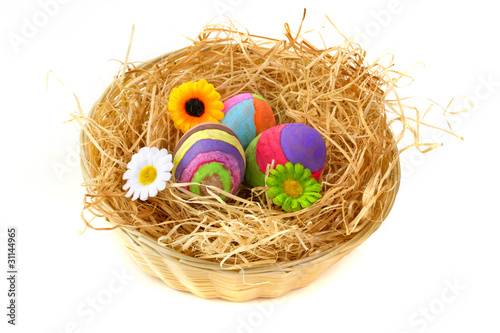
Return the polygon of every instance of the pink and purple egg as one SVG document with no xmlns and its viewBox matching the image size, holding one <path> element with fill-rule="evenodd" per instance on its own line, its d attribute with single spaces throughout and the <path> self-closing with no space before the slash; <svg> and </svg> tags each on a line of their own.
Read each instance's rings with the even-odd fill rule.
<svg viewBox="0 0 500 333">
<path fill-rule="evenodd" d="M 246 163 L 245 182 L 254 187 L 260 187 L 265 186 L 265 175 L 268 165 L 286 164 L 286 162 L 299 163 L 312 172 L 312 177 L 318 180 L 324 168 L 326 161 L 326 146 L 323 138 L 319 132 L 313 128 L 307 125 L 299 123 L 289 123 L 276 126 L 266 130 L 252 141 L 246 150 Z"/>
</svg>

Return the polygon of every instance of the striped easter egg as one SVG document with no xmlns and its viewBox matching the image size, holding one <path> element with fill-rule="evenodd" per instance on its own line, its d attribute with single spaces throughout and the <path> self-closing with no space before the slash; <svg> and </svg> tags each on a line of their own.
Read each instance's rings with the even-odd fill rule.
<svg viewBox="0 0 500 333">
<path fill-rule="evenodd" d="M 224 117 L 220 122 L 233 130 L 240 140 L 245 150 L 255 137 L 267 129 L 276 125 L 276 123 L 272 109 L 264 99 L 264 98 L 256 94 L 244 93 L 235 96 L 225 101 L 223 111 Z"/>
<path fill-rule="evenodd" d="M 273 127 L 265 131 L 254 139 L 250 144 L 246 150 L 246 165 L 245 182 L 254 187 L 260 187 L 265 185 L 264 179 L 267 167 L 273 163 L 274 167 L 279 164 L 285 165 L 289 161 L 293 163 L 300 163 L 312 172 L 312 177 L 318 180 L 324 168 L 326 160 L 326 145 L 320 133 L 313 128 L 307 125 L 299 123 L 289 123 Z"/>
<path fill-rule="evenodd" d="M 193 127 L 183 135 L 176 147 L 173 159 L 174 166 L 172 173 L 176 182 L 185 183 L 193 182 L 203 184 L 202 186 L 194 184 L 184 187 L 197 195 L 208 195 L 207 189 L 204 185 L 211 185 L 233 194 L 237 192 L 242 182 L 245 171 L 245 157 L 244 150 L 236 134 L 228 127 L 219 123 L 211 122 L 206 122 Z M 226 200 L 226 196 L 222 195 L 221 198 Z"/>
</svg>

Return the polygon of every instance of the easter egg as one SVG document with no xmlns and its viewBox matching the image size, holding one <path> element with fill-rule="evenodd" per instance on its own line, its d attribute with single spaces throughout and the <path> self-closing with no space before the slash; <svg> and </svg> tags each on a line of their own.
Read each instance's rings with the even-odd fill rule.
<svg viewBox="0 0 500 333">
<path fill-rule="evenodd" d="M 237 192 L 243 180 L 245 169 L 245 157 L 244 150 L 236 134 L 228 127 L 219 123 L 211 122 L 206 122 L 193 127 L 184 134 L 175 148 L 173 160 L 174 166 L 172 173 L 176 182 L 187 183 L 191 182 L 214 186 L 232 194 Z M 200 195 L 208 195 L 207 187 L 194 184 L 184 187 L 194 193 Z M 226 196 L 222 195 L 221 198 L 226 200 Z"/>
<path fill-rule="evenodd" d="M 313 128 L 307 125 L 298 123 L 289 123 L 276 126 L 266 130 L 252 141 L 246 150 L 246 166 L 245 181 L 253 187 L 258 187 L 265 186 L 265 175 L 267 167 L 274 162 L 274 166 L 280 164 L 284 165 L 288 162 L 297 163 L 301 163 L 305 168 L 310 169 L 313 178 L 318 180 L 323 170 L 326 160 L 326 145 L 320 133 Z"/>
<path fill-rule="evenodd" d="M 267 129 L 276 125 L 276 123 L 272 109 L 264 99 L 259 95 L 248 93 L 244 93 L 235 96 L 225 101 L 223 111 L 224 117 L 220 122 L 233 130 L 240 140 L 245 150 L 255 137 Z"/>
</svg>

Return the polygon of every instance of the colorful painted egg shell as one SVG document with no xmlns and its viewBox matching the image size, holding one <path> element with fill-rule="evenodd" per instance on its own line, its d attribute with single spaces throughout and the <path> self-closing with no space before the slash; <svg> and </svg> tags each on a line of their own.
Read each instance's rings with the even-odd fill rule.
<svg viewBox="0 0 500 333">
<path fill-rule="evenodd" d="M 301 163 L 312 172 L 312 177 L 318 180 L 323 170 L 326 160 L 326 145 L 320 133 L 313 128 L 307 125 L 298 123 L 291 123 L 275 126 L 265 131 L 253 140 L 246 150 L 246 166 L 245 181 L 253 187 L 258 187 L 265 186 L 264 180 L 267 167 L 274 159 L 274 166 L 280 164 L 284 165 L 289 161 L 293 163 Z"/>
<path fill-rule="evenodd" d="M 193 182 L 215 186 L 233 194 L 237 192 L 243 180 L 245 169 L 245 157 L 244 150 L 236 134 L 228 127 L 219 123 L 211 122 L 206 122 L 193 127 L 183 135 L 176 147 L 173 159 L 174 166 L 172 173 L 176 182 L 188 183 Z M 185 189 L 187 189 L 196 194 L 201 195 L 208 195 L 205 186 L 191 185 Z M 225 200 L 225 195 L 221 197 Z"/>
<path fill-rule="evenodd" d="M 224 117 L 220 122 L 233 130 L 240 140 L 245 150 L 253 139 L 267 129 L 276 125 L 276 123 L 272 109 L 262 97 L 256 94 L 244 93 L 235 96 L 225 101 L 223 111 Z"/>
</svg>

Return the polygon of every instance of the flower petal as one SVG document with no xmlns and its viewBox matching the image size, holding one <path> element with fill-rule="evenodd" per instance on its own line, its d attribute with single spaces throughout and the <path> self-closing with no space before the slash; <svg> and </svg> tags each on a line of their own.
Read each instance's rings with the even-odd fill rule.
<svg viewBox="0 0 500 333">
<path fill-rule="evenodd" d="M 192 93 L 191 85 L 189 84 L 192 82 L 188 82 L 185 84 L 183 84 L 178 87 L 179 91 L 180 91 L 180 95 L 184 98 L 188 99 L 191 97 Z"/>
<path fill-rule="evenodd" d="M 137 178 L 139 173 L 139 171 L 135 169 L 129 169 L 123 174 L 122 178 L 125 180 L 127 180 L 133 178 Z"/>
<path fill-rule="evenodd" d="M 306 180 L 303 183 L 302 181 L 302 186 L 305 187 L 309 187 L 314 185 L 317 184 L 316 178 L 315 180 L 313 177 L 310 177 L 310 178 Z"/>
<path fill-rule="evenodd" d="M 172 154 L 167 154 L 169 155 L 163 157 L 158 161 L 162 164 L 165 164 L 169 162 L 172 162 Z"/>
<path fill-rule="evenodd" d="M 299 181 L 302 181 L 300 182 L 307 180 L 310 176 L 311 178 L 312 173 L 311 173 L 310 169 L 305 168 L 303 172 L 301 177 Z"/>
<path fill-rule="evenodd" d="M 318 193 L 312 192 L 311 193 L 307 193 L 302 197 L 304 198 L 311 203 L 313 203 L 315 202 L 322 197 L 322 195 Z"/>
<path fill-rule="evenodd" d="M 151 147 L 150 150 L 149 155 L 150 153 L 150 156 L 154 157 L 161 151 L 156 147 Z"/>
<path fill-rule="evenodd" d="M 183 133 L 185 133 L 189 130 L 191 126 L 190 121 L 186 121 L 182 123 L 180 127 Z"/>
<path fill-rule="evenodd" d="M 272 187 L 267 191 L 270 198 L 272 198 L 276 197 L 280 194 L 284 192 L 283 191 L 280 187 Z"/>
<path fill-rule="evenodd" d="M 132 196 L 132 201 L 134 201 L 139 197 L 140 193 L 140 191 L 135 191 L 133 197 Z"/>
<path fill-rule="evenodd" d="M 281 185 L 281 182 L 280 182 L 273 176 L 269 177 L 268 177 L 266 182 L 267 186 L 268 186 L 272 187 Z"/>
<path fill-rule="evenodd" d="M 285 195 L 287 194 L 282 193 L 281 194 L 274 198 L 273 197 L 273 201 L 276 205 L 281 206 L 284 202 L 288 196 Z"/>
<path fill-rule="evenodd" d="M 301 208 L 306 208 L 312 205 L 311 204 L 311 203 L 303 197 L 299 197 L 301 198 L 297 198 L 297 200 L 300 204 L 303 207 Z"/>
<path fill-rule="evenodd" d="M 163 191 L 166 187 L 166 182 L 162 180 L 159 178 L 158 178 L 153 182 L 152 186 L 153 184 L 158 190 L 159 191 Z"/>
<path fill-rule="evenodd" d="M 127 169 L 133 169 L 137 168 L 137 166 L 140 161 L 140 159 L 136 153 L 135 155 L 133 155 L 132 159 L 127 165 Z"/>
<path fill-rule="evenodd" d="M 274 169 L 270 169 L 270 175 L 278 177 L 280 176 L 280 172 L 278 170 Z"/>
<path fill-rule="evenodd" d="M 283 173 L 287 171 L 286 170 L 284 166 L 280 164 L 279 164 L 278 165 L 277 164 L 275 168 L 279 173 Z"/>
<path fill-rule="evenodd" d="M 211 116 L 209 112 L 205 112 L 202 116 L 198 118 L 198 119 L 200 123 L 207 122 L 217 122 L 217 120 L 213 117 Z"/>
<path fill-rule="evenodd" d="M 302 175 L 304 168 L 304 166 L 302 164 L 298 163 L 294 165 L 294 178 L 296 179 L 300 179 L 301 174 Z"/>
<path fill-rule="evenodd" d="M 173 89 L 171 93 L 171 96 L 173 96 L 178 99 L 179 99 L 179 98 L 181 95 L 182 94 L 179 88 L 177 87 L 173 88 Z"/>
<path fill-rule="evenodd" d="M 139 188 L 141 187 L 139 186 L 143 186 L 139 183 L 138 179 L 137 181 L 132 181 L 134 182 L 130 181 L 128 182 L 130 185 L 130 191 L 134 192 Z"/>
<path fill-rule="evenodd" d="M 149 156 L 150 148 L 151 147 L 142 147 L 139 151 L 139 156 L 145 158 L 143 157 L 147 158 Z"/>
<path fill-rule="evenodd" d="M 208 84 L 206 80 L 204 79 L 199 80 L 196 84 L 196 89 L 199 90 L 203 91 L 207 85 Z"/>
<path fill-rule="evenodd" d="M 128 190 L 131 186 L 131 182 L 129 181 L 127 181 L 122 188 L 124 190 Z"/>
<path fill-rule="evenodd" d="M 311 192 L 306 194 L 309 196 L 311 196 L 317 199 L 323 198 L 321 197 L 323 196 L 319 193 L 315 192 Z"/>
<path fill-rule="evenodd" d="M 131 187 L 127 193 L 126 193 L 125 197 L 130 197 L 134 192 L 132 188 Z"/>
<path fill-rule="evenodd" d="M 171 154 L 169 154 L 167 149 L 163 148 L 162 148 L 158 154 L 158 156 L 157 154 L 158 161 L 160 161 L 164 159 L 169 158 L 167 157 Z"/>
<path fill-rule="evenodd" d="M 171 162 L 167 162 L 169 163 L 165 163 L 164 167 L 165 169 L 163 170 L 167 171 L 171 171 L 174 168 L 174 164 Z"/>
<path fill-rule="evenodd" d="M 156 186 L 151 186 L 152 184 L 148 187 L 148 191 L 149 197 L 155 197 L 158 193 L 158 188 L 157 190 Z"/>
<path fill-rule="evenodd" d="M 209 111 L 209 114 L 218 121 L 222 120 L 224 117 L 224 113 L 217 109 L 212 109 L 214 110 Z M 222 104 L 222 106 L 223 106 L 222 102 L 218 102 Z M 219 107 L 219 105 L 216 106 Z M 222 107 L 221 109 L 223 109 Z"/>
<path fill-rule="evenodd" d="M 134 164 L 139 162 L 141 160 L 141 156 L 140 158 L 139 153 L 137 153 L 133 155 L 130 162 L 129 161 L 128 165 L 134 165 Z"/>
<path fill-rule="evenodd" d="M 293 199 L 291 203 L 291 209 L 295 212 L 300 210 L 301 208 L 300 203 L 295 199 Z"/>
<path fill-rule="evenodd" d="M 144 188 L 145 189 L 141 189 L 140 194 L 140 199 L 144 201 L 146 201 L 148 198 L 148 190 Z"/>
<path fill-rule="evenodd" d="M 320 192 L 322 188 L 321 184 L 317 183 L 314 184 L 305 188 L 306 192 Z"/>
<path fill-rule="evenodd" d="M 292 198 L 291 198 L 287 196 L 281 207 L 283 207 L 281 208 L 287 212 L 289 212 L 291 210 Z"/>
<path fill-rule="evenodd" d="M 165 182 L 170 180 L 172 176 L 173 175 L 169 172 L 162 171 L 164 172 L 160 172 L 157 176 L 157 179 L 160 179 Z"/>
</svg>

